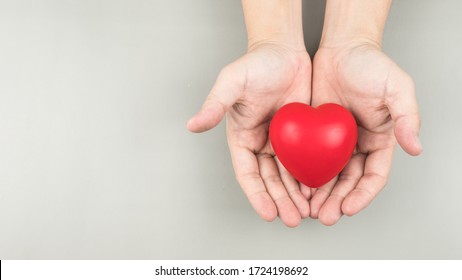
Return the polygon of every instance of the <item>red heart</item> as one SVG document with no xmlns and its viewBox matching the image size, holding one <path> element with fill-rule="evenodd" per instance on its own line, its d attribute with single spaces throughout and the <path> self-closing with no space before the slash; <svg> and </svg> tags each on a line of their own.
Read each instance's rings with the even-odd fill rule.
<svg viewBox="0 0 462 280">
<path fill-rule="evenodd" d="M 331 103 L 321 105 L 316 108 L 300 103 L 290 103 L 280 108 L 273 117 L 269 130 L 270 141 L 276 155 L 284 167 L 300 182 L 312 188 L 320 187 L 340 173 L 347 163 L 353 153 L 357 139 L 357 126 L 353 116 L 348 110 L 339 105 Z"/>
</svg>

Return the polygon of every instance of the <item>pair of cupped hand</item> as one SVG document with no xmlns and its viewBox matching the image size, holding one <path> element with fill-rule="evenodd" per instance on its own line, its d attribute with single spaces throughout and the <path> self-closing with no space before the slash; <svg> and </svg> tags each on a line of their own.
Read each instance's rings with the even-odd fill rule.
<svg viewBox="0 0 462 280">
<path fill-rule="evenodd" d="M 423 151 L 418 137 L 420 122 L 413 80 L 376 45 L 368 42 L 351 42 L 341 46 L 319 48 L 312 63 L 306 50 L 297 50 L 281 44 L 263 43 L 250 47 L 245 55 L 223 68 L 201 109 L 186 125 L 191 132 L 203 132 L 214 127 L 227 115 L 227 137 L 236 177 L 253 208 L 264 220 L 273 221 L 278 215 L 283 223 L 290 227 L 298 226 L 302 219 L 308 217 L 319 219 L 324 225 L 333 225 L 344 215 L 354 215 L 369 205 L 386 184 L 391 167 L 396 141 L 408 154 L 417 155 Z M 347 165 L 339 175 L 321 188 L 313 189 L 305 186 L 294 179 L 280 163 L 271 146 L 268 135 L 269 124 L 275 112 L 282 106 L 292 102 L 300 102 L 316 106 L 326 103 L 338 103 L 352 111 L 358 125 L 358 142 L 354 153 Z"/>
</svg>

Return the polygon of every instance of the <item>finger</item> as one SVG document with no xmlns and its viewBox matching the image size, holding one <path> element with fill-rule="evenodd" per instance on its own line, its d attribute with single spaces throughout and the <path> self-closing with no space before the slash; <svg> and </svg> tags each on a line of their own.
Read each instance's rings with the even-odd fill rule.
<svg viewBox="0 0 462 280">
<path fill-rule="evenodd" d="M 245 78 L 243 71 L 239 70 L 238 66 L 226 66 L 220 73 L 211 91 L 199 112 L 188 121 L 187 126 L 188 129 L 193 132 L 204 132 L 218 125 L 231 106 L 235 104 L 238 99 L 242 96 Z"/>
<path fill-rule="evenodd" d="M 410 155 L 419 155 L 422 151 L 422 146 L 419 138 L 420 122 L 420 117 L 417 103 L 415 95 L 415 87 L 411 78 L 404 72 L 400 73 L 399 78 L 389 78 L 389 85 L 387 85 L 387 98 L 386 102 L 392 118 L 394 122 L 394 131 L 396 139 L 402 148 Z"/>
<path fill-rule="evenodd" d="M 307 201 L 310 201 L 311 198 L 313 193 L 313 190 L 315 190 L 301 183 L 299 183 L 300 185 L 300 190 L 302 194 Z"/>
<path fill-rule="evenodd" d="M 308 201 L 301 192 L 301 186 L 285 168 L 275 156 L 275 160 L 283 183 L 291 199 L 297 208 L 302 218 L 307 218 L 310 214 L 310 209 Z"/>
<path fill-rule="evenodd" d="M 332 191 L 333 188 L 337 180 L 337 176 L 323 186 L 315 190 L 315 192 L 312 197 L 310 203 L 310 216 L 315 219 L 317 219 L 319 214 L 319 211 L 324 203 L 327 199 Z"/>
<path fill-rule="evenodd" d="M 270 195 L 275 203 L 278 211 L 279 216 L 284 224 L 290 227 L 298 226 L 301 220 L 301 216 L 286 190 L 279 173 L 277 165 L 274 159 L 271 155 L 267 154 L 262 154 L 257 156 L 258 162 L 260 169 L 260 173 L 267 190 Z"/>
<path fill-rule="evenodd" d="M 329 226 L 336 224 L 339 221 L 343 214 L 342 209 L 342 204 L 345 198 L 355 187 L 363 174 L 365 158 L 365 154 L 359 153 L 352 156 L 352 157 L 346 166 L 340 174 L 336 183 L 330 195 L 322 206 L 319 212 L 319 219 L 322 224 Z"/>
<path fill-rule="evenodd" d="M 391 167 L 393 155 L 394 147 L 384 149 L 375 151 L 371 153 L 366 157 L 365 162 L 364 174 L 361 178 L 356 186 L 346 197 L 342 204 L 342 211 L 346 216 L 351 216 L 356 214 L 368 206 L 371 202 L 384 187 L 386 184 Z"/>
<path fill-rule="evenodd" d="M 273 221 L 277 216 L 277 211 L 276 206 L 267 191 L 263 181 L 260 175 L 258 164 L 255 154 L 251 151 L 245 148 L 234 146 L 230 146 L 230 151 L 233 165 L 237 179 L 243 191 L 254 209 L 261 218 L 267 221 Z"/>
</svg>

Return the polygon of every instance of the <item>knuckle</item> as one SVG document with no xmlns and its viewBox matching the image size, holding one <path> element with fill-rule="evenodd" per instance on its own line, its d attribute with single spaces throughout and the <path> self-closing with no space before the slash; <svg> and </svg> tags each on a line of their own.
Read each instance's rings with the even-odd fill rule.
<svg viewBox="0 0 462 280">
<path fill-rule="evenodd" d="M 246 183 L 247 181 L 252 180 L 258 180 L 262 178 L 258 172 L 247 172 L 249 173 L 244 173 L 242 174 L 236 173 L 236 179 L 241 185 Z"/>
<path fill-rule="evenodd" d="M 279 175 L 275 174 L 270 174 L 272 175 L 265 176 L 263 177 L 263 181 L 267 182 L 268 183 L 280 183 L 281 181 L 281 179 Z"/>
</svg>

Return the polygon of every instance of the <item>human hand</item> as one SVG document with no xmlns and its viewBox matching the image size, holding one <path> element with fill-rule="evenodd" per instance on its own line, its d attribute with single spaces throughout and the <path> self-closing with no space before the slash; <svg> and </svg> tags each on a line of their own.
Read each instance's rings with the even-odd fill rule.
<svg viewBox="0 0 462 280">
<path fill-rule="evenodd" d="M 236 177 L 253 208 L 265 221 L 273 221 L 278 214 L 283 223 L 290 227 L 296 226 L 300 223 L 301 219 L 309 216 L 310 207 L 307 200 L 311 192 L 308 188 L 300 185 L 286 170 L 275 156 L 268 137 L 268 130 L 270 121 L 274 113 L 282 106 L 291 102 L 300 102 L 308 104 L 310 100 L 311 82 L 311 61 L 305 49 L 296 49 L 276 43 L 260 43 L 250 47 L 247 54 L 225 67 L 220 73 L 209 95 L 205 101 L 201 109 L 187 124 L 188 129 L 193 132 L 203 132 L 216 126 L 227 112 L 227 137 Z"/>
<path fill-rule="evenodd" d="M 347 165 L 339 176 L 321 188 L 315 191 L 311 200 L 311 217 L 318 218 L 324 225 L 334 225 L 344 214 L 349 216 L 354 215 L 366 207 L 385 186 L 391 166 L 394 148 L 397 141 L 404 150 L 411 155 L 418 155 L 423 151 L 418 137 L 420 122 L 413 81 L 402 69 L 381 51 L 380 46 L 372 42 L 366 41 L 354 41 L 348 43 L 332 46 L 321 46 L 316 55 L 313 62 L 313 83 L 312 102 L 313 106 L 331 102 L 341 104 L 350 110 L 355 117 L 358 125 L 358 143 L 354 154 Z"/>
</svg>

